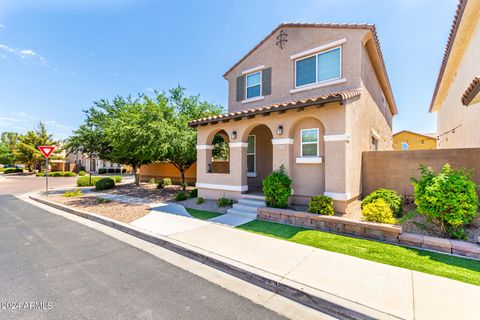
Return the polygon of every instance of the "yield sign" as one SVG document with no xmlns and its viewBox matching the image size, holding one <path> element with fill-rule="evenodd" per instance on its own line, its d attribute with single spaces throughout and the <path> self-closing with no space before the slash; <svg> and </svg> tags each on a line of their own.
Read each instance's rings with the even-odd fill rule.
<svg viewBox="0 0 480 320">
<path fill-rule="evenodd" d="M 44 155 L 47 158 L 51 155 L 55 148 L 55 146 L 38 146 L 38 148 Z"/>
</svg>

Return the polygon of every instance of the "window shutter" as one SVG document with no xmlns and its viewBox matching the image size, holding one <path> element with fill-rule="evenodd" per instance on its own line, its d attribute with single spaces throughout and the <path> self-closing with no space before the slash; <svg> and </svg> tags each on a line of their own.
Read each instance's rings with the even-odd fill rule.
<svg viewBox="0 0 480 320">
<path fill-rule="evenodd" d="M 271 82 L 272 72 L 272 68 L 267 68 L 262 71 L 262 94 L 263 96 L 270 95 L 271 93 Z"/>
<path fill-rule="evenodd" d="M 237 77 L 236 84 L 236 101 L 241 101 L 245 99 L 245 76 L 242 75 L 242 76 Z"/>
</svg>

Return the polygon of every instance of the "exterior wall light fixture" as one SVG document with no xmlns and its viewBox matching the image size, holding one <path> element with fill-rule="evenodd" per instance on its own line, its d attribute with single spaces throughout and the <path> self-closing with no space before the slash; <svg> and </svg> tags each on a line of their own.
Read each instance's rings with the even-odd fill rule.
<svg viewBox="0 0 480 320">
<path fill-rule="evenodd" d="M 278 135 L 282 135 L 283 133 L 283 126 L 281 125 L 279 125 L 277 129 L 277 133 Z"/>
</svg>

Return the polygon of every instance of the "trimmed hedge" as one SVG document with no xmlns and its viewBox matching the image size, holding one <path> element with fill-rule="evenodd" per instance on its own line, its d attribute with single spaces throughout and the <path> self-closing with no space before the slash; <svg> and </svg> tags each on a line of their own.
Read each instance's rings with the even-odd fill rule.
<svg viewBox="0 0 480 320">
<path fill-rule="evenodd" d="M 190 191 L 189 194 L 189 198 L 194 198 L 198 197 L 198 189 L 194 189 Z"/>
<path fill-rule="evenodd" d="M 389 204 L 382 198 L 378 198 L 378 199 L 372 202 L 365 205 L 362 210 L 362 214 L 366 221 L 380 223 L 393 224 L 396 222 L 393 216 L 392 210 Z"/>
<path fill-rule="evenodd" d="M 181 191 L 180 191 L 175 194 L 175 200 L 178 201 L 183 201 L 187 199 L 187 194 L 185 192 Z"/>
<path fill-rule="evenodd" d="M 86 174 L 86 172 L 82 170 L 80 171 L 79 171 L 78 175 L 81 176 L 85 176 Z"/>
<path fill-rule="evenodd" d="M 95 188 L 97 191 L 113 189 L 115 188 L 115 182 L 113 179 L 109 178 L 102 178 L 95 183 Z"/>
<path fill-rule="evenodd" d="M 54 172 L 49 172 L 48 175 L 50 177 L 74 177 L 77 175 L 73 172 L 66 172 L 60 171 L 56 171 Z M 45 172 L 39 172 L 35 174 L 37 175 L 35 176 L 39 177 L 43 177 L 45 176 Z"/>
<path fill-rule="evenodd" d="M 364 198 L 361 203 L 361 207 L 364 208 L 367 204 L 372 203 L 379 199 L 383 199 L 391 208 L 393 214 L 397 217 L 401 217 L 402 213 L 403 213 L 402 198 L 397 192 L 393 190 L 380 188 L 380 189 L 374 191 Z"/>
<path fill-rule="evenodd" d="M 96 182 L 103 178 L 105 177 L 93 176 L 91 177 L 92 181 L 91 179 L 92 183 L 90 184 L 89 185 L 90 177 L 88 176 L 82 176 L 77 179 L 77 185 L 78 187 L 82 187 L 95 186 Z M 120 176 L 110 176 L 112 177 L 107 177 L 111 179 L 116 183 L 120 183 L 122 181 L 122 177 Z"/>
<path fill-rule="evenodd" d="M 19 168 L 6 168 L 3 172 L 5 173 L 3 174 L 19 173 L 23 173 L 23 169 Z"/>
<path fill-rule="evenodd" d="M 310 199 L 308 205 L 308 212 L 313 213 L 324 215 L 328 215 L 331 216 L 335 214 L 333 206 L 333 199 L 330 197 L 322 195 L 318 195 L 311 198 Z"/>
<path fill-rule="evenodd" d="M 234 201 L 225 197 L 222 197 L 218 199 L 217 203 L 218 207 L 223 207 L 232 206 L 234 202 Z"/>
</svg>

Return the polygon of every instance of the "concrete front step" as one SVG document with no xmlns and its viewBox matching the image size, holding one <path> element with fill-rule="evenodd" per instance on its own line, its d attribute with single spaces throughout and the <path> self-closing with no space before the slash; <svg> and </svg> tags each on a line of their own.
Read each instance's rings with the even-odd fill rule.
<svg viewBox="0 0 480 320">
<path fill-rule="evenodd" d="M 227 214 L 239 216 L 255 219 L 257 218 L 257 213 L 255 212 L 256 213 L 247 212 L 242 210 L 242 211 L 235 208 L 231 208 L 227 210 Z"/>
<path fill-rule="evenodd" d="M 233 205 L 233 208 L 239 211 L 242 211 L 248 213 L 257 214 L 257 206 L 249 205 L 238 203 Z"/>
<path fill-rule="evenodd" d="M 265 201 L 265 196 L 256 194 L 251 194 L 245 193 L 247 194 L 242 194 L 242 198 L 246 199 L 250 199 L 255 200 Z"/>
<path fill-rule="evenodd" d="M 241 198 L 241 199 L 238 200 L 238 203 L 242 205 L 250 206 L 255 207 L 266 207 L 266 203 L 264 200 L 246 199 Z"/>
</svg>

